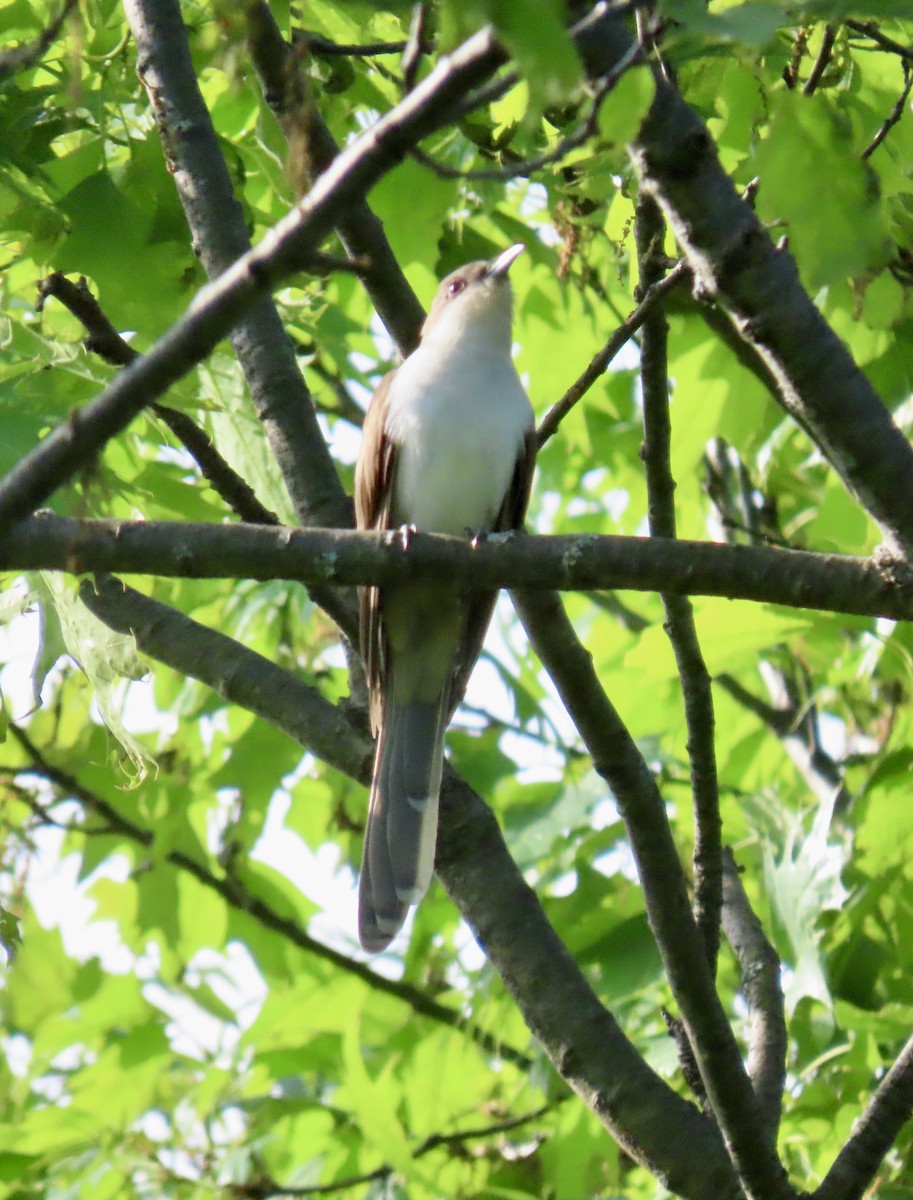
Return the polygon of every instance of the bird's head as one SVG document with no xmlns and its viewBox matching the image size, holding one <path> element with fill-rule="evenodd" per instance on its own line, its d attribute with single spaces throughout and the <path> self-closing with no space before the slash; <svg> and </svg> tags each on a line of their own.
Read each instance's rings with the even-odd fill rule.
<svg viewBox="0 0 913 1200">
<path fill-rule="evenodd" d="M 491 261 L 479 261 L 468 263 L 449 274 L 440 285 L 422 330 L 422 344 L 456 343 L 464 338 L 483 339 L 508 350 L 511 343 L 512 291 L 508 276 L 509 269 L 524 248 L 519 242 Z"/>
</svg>

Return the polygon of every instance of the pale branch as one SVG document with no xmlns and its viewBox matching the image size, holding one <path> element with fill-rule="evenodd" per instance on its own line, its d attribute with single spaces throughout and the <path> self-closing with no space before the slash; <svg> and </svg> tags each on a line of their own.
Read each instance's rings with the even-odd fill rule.
<svg viewBox="0 0 913 1200">
<path fill-rule="evenodd" d="M 775 246 L 748 203 L 741 198 L 719 161 L 709 130 L 668 81 L 658 76 L 654 102 L 629 150 L 642 187 L 658 200 L 693 271 L 699 293 L 720 298 L 741 336 L 752 345 L 776 379 L 780 404 L 808 430 L 849 488 L 902 548 L 913 551 L 913 448 L 895 423 L 876 392 L 801 285 L 794 260 L 786 250 Z M 632 40 L 620 22 L 603 9 L 578 43 L 591 73 L 608 70 Z"/>
<path fill-rule="evenodd" d="M 648 315 L 671 290 L 690 277 L 690 267 L 681 261 L 660 281 L 648 288 L 633 311 L 613 333 L 605 345 L 593 358 L 584 371 L 565 393 L 547 412 L 540 423 L 537 432 L 537 441 L 540 448 L 555 434 L 561 422 L 604 373 L 614 358 L 643 324 Z"/>
<path fill-rule="evenodd" d="M 535 891 L 527 884 L 509 855 L 493 813 L 449 768 L 441 792 L 441 816 L 435 870 L 518 1006 L 526 1022 L 557 1071 L 632 1158 L 651 1171 L 673 1193 L 691 1200 L 741 1200 L 741 1194 L 717 1128 L 711 1121 L 675 1092 L 649 1067 L 592 990 L 573 957 L 548 922 Z"/>
<path fill-rule="evenodd" d="M 0 481 L 0 531 L 35 510 L 144 408 L 206 356 L 254 303 L 300 267 L 303 258 L 312 253 L 349 207 L 356 202 L 420 140 L 446 123 L 470 90 L 487 79 L 505 57 L 485 29 L 438 63 L 407 97 L 343 150 L 315 182 L 308 195 L 255 246 L 199 292 L 189 311 L 141 358 L 125 369 L 102 394 L 55 429 Z"/>
<path fill-rule="evenodd" d="M 266 0 L 248 0 L 244 7 L 248 46 L 264 97 L 290 142 L 302 138 L 311 177 L 325 169 L 339 153 L 339 148 L 325 122 L 297 76 L 298 66 L 294 52 L 282 36 Z M 363 197 L 336 215 L 336 230 L 347 253 L 367 260 L 368 267 L 360 276 L 381 320 L 404 356 L 414 349 L 424 317 L 423 309 L 392 251 L 382 224 Z"/>
<path fill-rule="evenodd" d="M 171 849 L 164 854 L 165 861 L 196 878 L 202 885 L 220 896 L 227 906 L 245 914 L 301 950 L 327 961 L 338 969 L 361 980 L 368 987 L 401 1000 L 417 1014 L 448 1027 L 461 1029 L 485 1051 L 528 1068 L 528 1058 L 470 1025 L 459 1012 L 442 1005 L 408 981 L 390 979 L 373 971 L 370 967 L 315 939 L 296 920 L 284 917 L 251 890 L 237 872 L 217 875 L 208 864 L 181 850 Z M 62 794 L 78 801 L 82 807 L 107 821 L 106 830 L 81 829 L 88 837 L 96 833 L 119 836 L 147 848 L 155 845 L 155 831 L 132 822 L 104 797 L 83 785 L 75 775 L 55 765 L 22 728 L 10 723 L 10 732 L 31 760 L 28 772 L 51 782 Z M 120 615 L 129 608 L 139 623 L 136 631 L 138 645 L 144 633 L 143 620 L 155 624 L 153 640 L 172 633 L 180 640 L 187 630 L 172 618 L 179 616 L 158 603 L 139 596 L 146 605 L 134 603 L 139 594 L 126 591 L 108 608 L 103 583 L 97 613 L 104 621 L 106 613 Z M 273 680 L 289 695 L 289 679 L 302 691 L 312 691 L 275 666 L 263 660 L 277 678 Z M 223 637 L 197 627 L 219 654 L 221 648 L 212 640 Z M 232 643 L 236 659 L 253 653 Z M 350 726 L 348 733 L 350 742 L 355 735 Z"/>
<path fill-rule="evenodd" d="M 679 861 L 666 808 L 646 762 L 601 686 L 591 656 L 578 639 L 556 593 L 522 591 L 512 597 L 532 643 L 593 759 L 594 769 L 609 786 L 624 821 L 645 896 L 647 914 L 715 1116 L 735 1170 L 748 1195 L 756 1200 L 796 1200 L 772 1143 L 762 1135 L 758 1105 L 737 1044 L 715 988 L 701 934 L 691 913 L 684 873 Z"/>
<path fill-rule="evenodd" d="M 810 1200 L 859 1200 L 868 1190 L 885 1156 L 890 1150 L 903 1126 L 913 1114 L 913 1037 L 911 1037 L 890 1069 L 877 1086 L 866 1108 L 818 1189 L 811 1196 Z"/>
<path fill-rule="evenodd" d="M 149 409 L 163 421 L 196 462 L 203 476 L 240 519 L 249 523 L 279 525 L 279 517 L 260 502 L 250 485 L 231 467 L 217 450 L 206 432 L 186 414 L 156 401 Z M 87 334 L 83 344 L 87 350 L 96 354 L 111 365 L 127 366 L 140 356 L 119 334 L 91 293 L 84 277 L 75 284 L 60 272 L 55 272 L 40 281 L 38 310 L 42 310 L 49 296 L 58 299 L 83 325 Z"/>
<path fill-rule="evenodd" d="M 686 724 L 694 819 L 693 879 L 695 919 L 702 936 L 711 974 L 715 975 L 719 948 L 722 899 L 722 826 L 715 747 L 715 718 L 710 676 L 703 657 L 689 597 L 660 592 L 666 616 L 664 627 L 672 647 L 681 684 Z M 662 303 L 648 313 L 642 329 L 641 359 L 644 435 L 642 452 L 647 486 L 649 531 L 652 537 L 676 539 L 675 486 L 671 466 L 671 424 L 667 350 L 668 328 Z M 641 194 L 636 204 L 635 231 L 641 287 L 657 286 L 664 277 L 665 259 L 662 250 L 666 229 L 661 213 L 653 198 Z"/>
<path fill-rule="evenodd" d="M 59 35 L 68 16 L 78 6 L 78 0 L 64 0 L 60 12 L 42 31 L 33 41 L 21 46 L 11 47 L 0 51 L 0 81 L 17 72 L 26 70 L 32 66 L 43 56 Z"/>
<path fill-rule="evenodd" d="M 693 541 L 591 534 L 535 537 L 503 533 L 476 540 L 422 533 L 411 534 L 405 547 L 398 531 L 382 534 L 332 530 L 301 530 L 243 525 L 72 519 L 43 512 L 20 523 L 0 539 L 0 570 L 61 570 L 76 574 L 105 569 L 127 574 L 195 578 L 289 579 L 306 584 L 357 585 L 446 579 L 455 587 L 556 588 L 560 590 L 622 589 L 724 597 L 830 612 L 913 620 L 913 585 L 869 558 Z"/>
<path fill-rule="evenodd" d="M 723 857 L 723 897 L 722 920 L 724 932 L 738 963 L 742 990 L 748 1007 L 749 1023 L 747 1068 L 770 1139 L 775 1142 L 779 1124 L 785 1083 L 788 1042 L 784 1008 L 784 997 L 780 979 L 781 965 L 779 957 L 766 935 L 746 896 L 731 849 L 726 847 Z"/>
<path fill-rule="evenodd" d="M 125 0 L 124 9 L 136 46 L 138 74 L 147 91 L 167 159 L 190 229 L 193 245 L 210 280 L 214 280 L 251 249 L 244 216 L 194 70 L 179 0 Z M 351 510 L 326 445 L 294 351 L 272 297 L 263 293 L 231 330 L 232 341 L 247 382 L 254 408 L 268 438 L 300 524 L 346 525 L 351 522 Z"/>
<path fill-rule="evenodd" d="M 436 871 L 462 913 L 479 935 L 533 1032 L 541 1039 L 557 1069 L 634 1157 L 689 1200 L 702 1200 L 707 1194 L 737 1200 L 738 1190 L 716 1128 L 652 1071 L 598 1000 L 574 960 L 551 927 L 533 890 L 526 884 L 508 852 L 493 814 L 480 798 L 448 768 L 443 791 Z M 368 736 L 312 689 L 252 651 L 106 576 L 81 588 L 81 596 L 92 612 L 116 631 L 134 635 L 139 650 L 207 684 L 226 699 L 254 711 L 337 769 L 364 783 L 369 778 L 372 755 Z M 528 1067 L 526 1058 L 491 1035 L 470 1027 L 468 1034 L 488 1052 Z M 256 908 L 257 919 L 273 928 L 272 917 Z M 454 1024 L 461 1028 L 464 1019 L 454 1012 Z"/>
</svg>

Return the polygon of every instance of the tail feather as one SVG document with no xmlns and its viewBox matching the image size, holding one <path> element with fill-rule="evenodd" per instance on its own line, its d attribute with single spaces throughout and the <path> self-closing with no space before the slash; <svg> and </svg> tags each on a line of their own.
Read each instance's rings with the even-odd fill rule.
<svg viewBox="0 0 913 1200">
<path fill-rule="evenodd" d="M 401 928 L 410 906 L 418 902 L 428 887 L 433 871 L 445 728 L 447 715 L 444 695 L 435 703 L 412 702 L 404 705 L 387 704 L 375 762 L 359 891 L 359 938 L 364 948 L 373 951 L 384 949 Z"/>
</svg>

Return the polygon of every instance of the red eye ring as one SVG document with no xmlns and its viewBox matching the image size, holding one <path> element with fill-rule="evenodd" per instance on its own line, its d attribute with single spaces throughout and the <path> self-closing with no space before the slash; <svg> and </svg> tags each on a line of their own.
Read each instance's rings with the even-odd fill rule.
<svg viewBox="0 0 913 1200">
<path fill-rule="evenodd" d="M 465 289 L 466 285 L 465 279 L 459 278 L 450 283 L 448 287 L 448 296 L 452 297 L 457 295 Z"/>
</svg>

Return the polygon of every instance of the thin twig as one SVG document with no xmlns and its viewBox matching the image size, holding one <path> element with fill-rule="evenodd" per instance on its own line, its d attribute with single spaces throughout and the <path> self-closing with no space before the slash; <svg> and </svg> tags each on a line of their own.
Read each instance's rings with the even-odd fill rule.
<svg viewBox="0 0 913 1200">
<path fill-rule="evenodd" d="M 292 30 L 292 43 L 306 45 L 308 51 L 318 56 L 327 57 L 341 56 L 363 58 L 402 54 L 408 46 L 408 40 L 392 42 L 381 41 L 366 43 L 337 43 L 326 37 L 306 30 Z"/>
<path fill-rule="evenodd" d="M 657 304 L 685 279 L 691 277 L 690 267 L 682 260 L 659 282 L 649 287 L 636 307 L 626 319 L 614 332 L 605 345 L 594 357 L 583 372 L 560 399 L 547 412 L 540 423 L 537 432 L 537 442 L 540 449 L 553 436 L 562 421 L 599 378 L 603 375 L 614 358 L 642 325 L 650 311 Z"/>
<path fill-rule="evenodd" d="M 438 1003 L 412 984 L 377 974 L 367 964 L 359 962 L 314 938 L 293 919 L 282 916 L 256 895 L 236 876 L 217 876 L 209 866 L 181 850 L 170 850 L 163 856 L 168 862 L 193 876 L 208 889 L 217 893 L 228 906 L 250 916 L 259 924 L 284 938 L 296 947 L 329 962 L 339 970 L 356 977 L 372 989 L 391 995 L 407 1004 L 418 1014 L 448 1027 L 464 1030 L 469 1038 L 488 1051 L 527 1067 L 530 1060 L 473 1026 L 468 1026 L 462 1014 Z M 82 785 L 77 777 L 54 765 L 23 728 L 11 723 L 10 732 L 31 759 L 30 773 L 40 775 L 91 811 L 103 817 L 114 832 L 142 846 L 151 847 L 155 841 L 155 831 L 142 827 L 123 815 L 102 796 Z M 157 611 L 157 619 L 175 631 L 167 606 L 140 596 L 146 607 L 153 605 Z M 94 610 L 104 620 L 106 611 L 103 598 Z M 130 603 L 130 589 L 122 589 L 121 606 Z M 234 651 L 241 656 L 252 653 L 235 644 Z M 135 610 L 138 621 L 143 622 L 144 612 L 139 605 Z M 198 626 L 202 637 L 214 635 Z M 142 633 L 138 631 L 138 643 L 142 647 Z"/>
<path fill-rule="evenodd" d="M 60 12 L 41 33 L 35 40 L 22 46 L 11 47 L 0 52 L 0 81 L 8 76 L 27 69 L 32 66 L 41 58 L 58 36 L 68 16 L 78 6 L 78 0 L 65 0 Z"/>
<path fill-rule="evenodd" d="M 817 88 L 830 61 L 836 37 L 836 26 L 829 23 L 824 27 L 821 46 L 815 62 L 802 90 L 804 95 L 812 95 Z"/>
<path fill-rule="evenodd" d="M 878 26 L 873 22 L 864 22 L 849 19 L 844 22 L 847 28 L 868 38 L 884 49 L 893 53 L 913 63 L 913 47 L 906 46 L 887 35 L 882 33 Z"/>
<path fill-rule="evenodd" d="M 902 64 L 904 76 L 904 88 L 892 110 L 861 155 L 863 160 L 867 160 L 884 140 L 889 132 L 900 120 L 904 113 L 906 106 L 906 102 L 913 88 L 913 67 L 910 61 L 904 60 Z"/>
<path fill-rule="evenodd" d="M 453 179 L 506 182 L 519 177 L 525 178 L 547 166 L 560 161 L 573 150 L 581 146 L 593 136 L 598 128 L 598 120 L 600 108 L 621 77 L 642 55 L 642 49 L 638 43 L 632 43 L 625 53 L 597 90 L 586 118 L 572 133 L 561 138 L 552 149 L 535 156 L 518 160 L 500 168 L 459 169 L 441 162 L 419 148 L 413 149 L 413 155 L 419 162 L 428 167 L 442 178 Z"/>
<path fill-rule="evenodd" d="M 402 56 L 400 64 L 403 76 L 403 89 L 405 94 L 411 91 L 415 84 L 422 58 L 430 51 L 431 45 L 426 36 L 426 31 L 429 21 L 429 4 L 419 1 L 413 5 L 408 38 Z"/>
<path fill-rule="evenodd" d="M 156 402 L 149 407 L 168 427 L 197 463 L 203 476 L 241 520 L 256 524 L 279 524 L 279 517 L 260 502 L 252 488 L 227 462 L 218 451 L 207 433 L 186 414 Z M 49 297 L 55 297 L 81 322 L 87 333 L 83 343 L 88 351 L 93 352 L 112 365 L 127 366 L 141 356 L 119 334 L 91 293 L 84 276 L 75 284 L 58 271 L 39 281 L 39 301 L 35 308 L 40 312 Z"/>
<path fill-rule="evenodd" d="M 256 1200 L 273 1195 L 296 1197 L 307 1197 L 333 1194 L 366 1183 L 389 1178 L 396 1172 L 393 1166 L 382 1166 L 369 1173 L 347 1177 L 331 1183 L 298 1187 L 285 1187 L 269 1179 L 258 1179 L 234 1189 L 238 1195 Z M 531 1112 L 483 1127 L 446 1134 L 431 1134 L 412 1152 L 412 1159 L 416 1160 L 443 1146 L 458 1146 L 468 1141 L 489 1137 L 508 1132 L 543 1116 L 549 1111 L 549 1106 L 545 1105 Z"/>
</svg>

